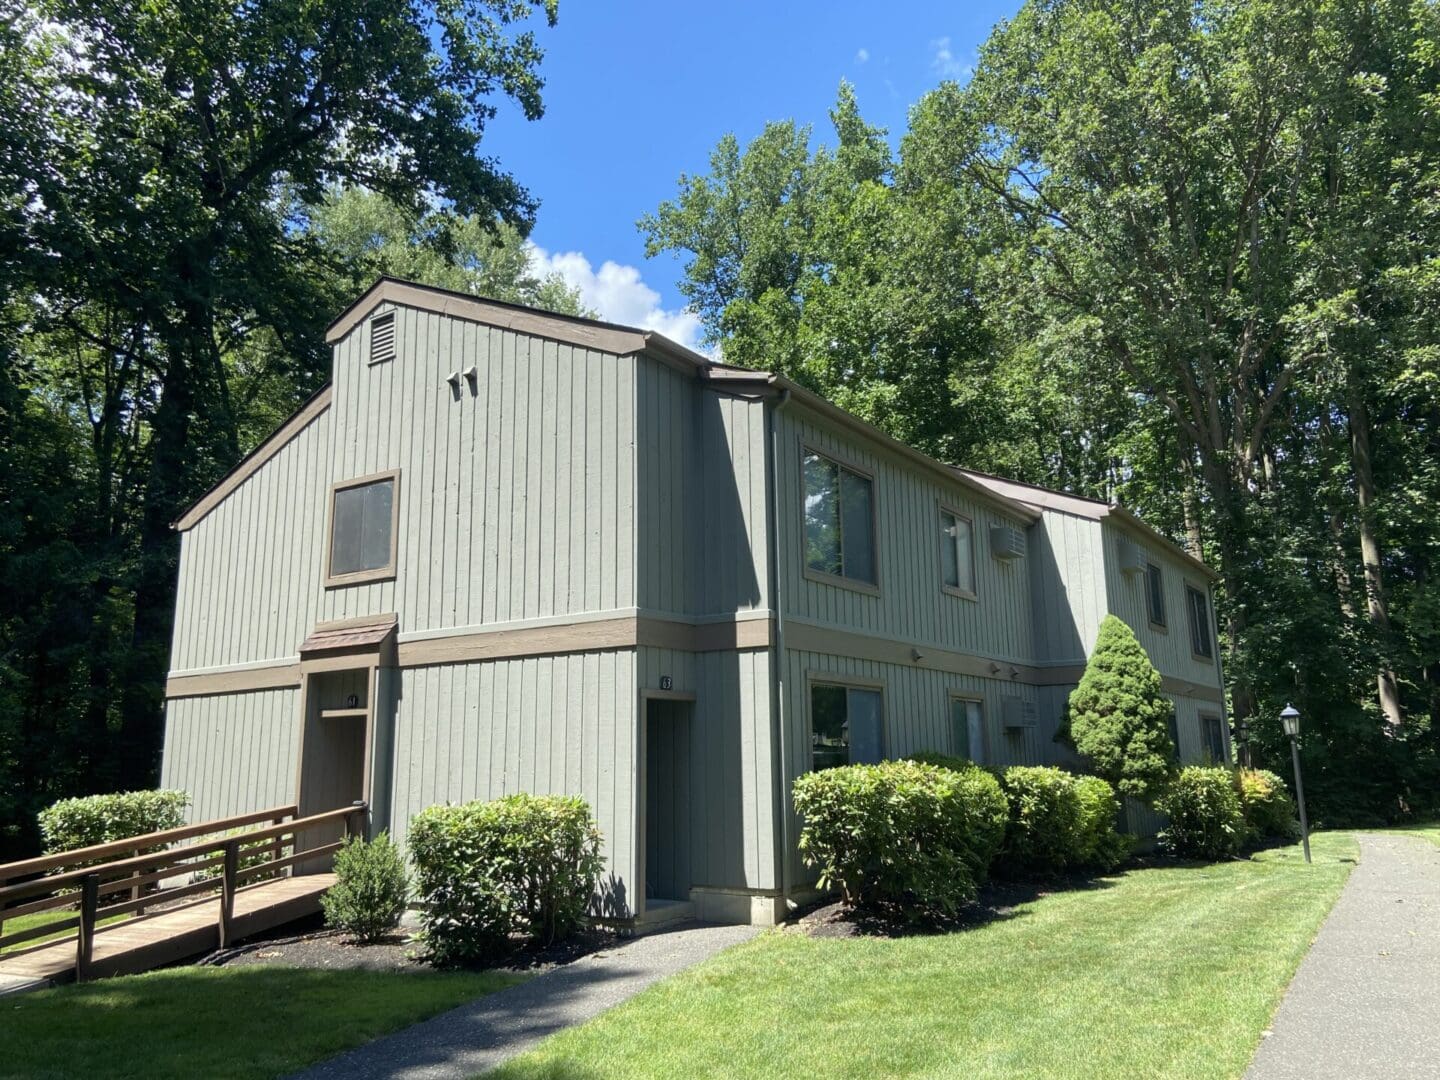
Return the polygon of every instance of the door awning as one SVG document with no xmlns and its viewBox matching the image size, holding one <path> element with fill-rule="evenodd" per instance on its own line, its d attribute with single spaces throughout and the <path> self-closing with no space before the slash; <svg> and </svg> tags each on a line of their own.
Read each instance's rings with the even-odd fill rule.
<svg viewBox="0 0 1440 1080">
<path fill-rule="evenodd" d="M 317 662 L 330 661 L 351 662 L 361 665 L 393 665 L 395 658 L 395 644 L 398 627 L 398 618 L 392 614 L 367 619 L 349 620 L 342 623 L 319 623 L 300 646 L 299 651 L 303 668 L 314 666 Z"/>
</svg>

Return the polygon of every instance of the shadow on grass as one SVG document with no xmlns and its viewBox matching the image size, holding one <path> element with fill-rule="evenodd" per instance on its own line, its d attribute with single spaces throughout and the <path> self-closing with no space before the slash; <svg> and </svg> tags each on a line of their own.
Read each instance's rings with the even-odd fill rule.
<svg viewBox="0 0 1440 1080">
<path fill-rule="evenodd" d="M 1066 876 L 1054 878 L 992 880 L 982 886 L 975 901 L 966 905 L 952 918 L 940 921 L 916 921 L 898 906 L 871 905 L 852 907 L 831 899 L 822 900 L 797 914 L 791 923 L 812 937 L 823 938 L 871 937 L 892 939 L 921 936 L 936 936 L 967 932 L 987 925 L 1025 917 L 1024 906 L 1049 895 L 1064 892 L 1098 891 L 1113 887 L 1113 881 L 1097 876 Z"/>
</svg>

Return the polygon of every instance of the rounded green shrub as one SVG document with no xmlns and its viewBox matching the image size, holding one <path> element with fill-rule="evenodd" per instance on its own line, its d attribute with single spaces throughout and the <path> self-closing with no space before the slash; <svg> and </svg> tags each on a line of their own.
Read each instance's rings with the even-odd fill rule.
<svg viewBox="0 0 1440 1080">
<path fill-rule="evenodd" d="M 1102 778 L 1093 776 L 1075 776 L 1075 791 L 1080 810 L 1080 817 L 1077 835 L 1076 865 L 1082 868 L 1103 871 L 1112 870 L 1127 858 L 1133 848 L 1134 838 L 1119 831 L 1117 826 L 1120 804 L 1112 785 Z"/>
<path fill-rule="evenodd" d="M 1300 831 L 1295 804 L 1279 775 L 1266 770 L 1240 768 L 1234 772 L 1234 782 L 1245 820 L 1248 841 L 1255 842 L 1271 839 L 1294 840 L 1299 838 Z"/>
<path fill-rule="evenodd" d="M 839 888 L 848 904 L 889 908 L 915 920 L 935 921 L 954 916 L 963 904 L 973 899 L 1003 838 L 1007 812 L 1006 801 L 994 776 L 975 766 L 952 769 L 911 761 L 894 761 L 871 765 L 853 765 L 809 773 L 796 779 L 793 790 L 795 808 L 804 821 L 798 844 L 808 865 L 820 868 L 819 886 Z"/>
<path fill-rule="evenodd" d="M 1230 769 L 1217 766 L 1190 766 L 1182 769 L 1156 804 L 1158 810 L 1169 818 L 1166 828 L 1158 836 L 1161 848 L 1175 855 L 1206 859 L 1217 859 L 1232 856 L 1238 851 L 1245 837 L 1246 829 L 1242 807 Z"/>
<path fill-rule="evenodd" d="M 1173 774 L 1175 750 L 1168 728 L 1174 704 L 1162 693 L 1160 676 L 1130 627 L 1114 615 L 1107 615 L 1100 625 L 1095 646 L 1081 680 L 1068 701 L 1068 731 L 1077 751 L 1089 760 L 1095 773 L 1113 784 L 1120 793 L 1151 804 Z"/>
<path fill-rule="evenodd" d="M 1079 864 L 1081 807 L 1073 775 L 1055 767 L 1011 766 L 1000 773 L 1000 782 L 1008 804 L 1008 819 L 1003 843 L 996 862 L 996 875 L 1020 877 L 1054 876 Z"/>
<path fill-rule="evenodd" d="M 440 964 L 493 962 L 508 950 L 512 935 L 521 934 L 545 943 L 567 936 L 580 924 L 593 896 L 602 867 L 601 834 L 583 798 L 518 794 L 493 801 L 430 807 L 412 819 L 408 840 L 425 937 L 433 959 Z"/>
<path fill-rule="evenodd" d="M 348 837 L 334 859 L 335 882 L 321 898 L 326 924 L 346 932 L 358 941 L 367 942 L 378 940 L 397 926 L 406 906 L 409 889 L 408 876 L 401 853 L 386 833 L 382 832 L 371 841 L 358 837 Z"/>
<path fill-rule="evenodd" d="M 185 791 L 164 789 L 105 794 L 63 799 L 41 811 L 37 818 L 46 854 L 59 853 L 153 832 L 177 828 L 185 823 L 185 811 L 190 804 L 190 797 Z"/>
</svg>

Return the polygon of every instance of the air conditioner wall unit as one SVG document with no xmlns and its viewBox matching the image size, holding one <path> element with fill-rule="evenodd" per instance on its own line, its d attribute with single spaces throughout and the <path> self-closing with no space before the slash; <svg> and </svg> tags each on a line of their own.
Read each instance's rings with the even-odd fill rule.
<svg viewBox="0 0 1440 1080">
<path fill-rule="evenodd" d="M 990 527 L 990 546 L 993 557 L 1004 560 L 1023 558 L 1026 553 L 1026 538 L 1023 531 L 1011 525 L 996 524 Z"/>
<path fill-rule="evenodd" d="M 1035 728 L 1038 723 L 1038 710 L 1036 704 L 1018 697 L 1009 696 L 1002 699 L 1002 724 L 1007 729 Z"/>
<path fill-rule="evenodd" d="M 1147 564 L 1147 560 L 1144 551 L 1135 543 L 1127 538 L 1121 537 L 1117 541 L 1117 547 L 1120 571 L 1127 575 L 1131 575 L 1144 572 Z"/>
</svg>

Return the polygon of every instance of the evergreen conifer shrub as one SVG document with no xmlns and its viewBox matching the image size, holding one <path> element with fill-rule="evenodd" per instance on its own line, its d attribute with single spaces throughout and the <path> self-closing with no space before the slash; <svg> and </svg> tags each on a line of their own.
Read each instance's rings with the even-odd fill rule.
<svg viewBox="0 0 1440 1080">
<path fill-rule="evenodd" d="M 1161 691 L 1161 677 L 1131 629 L 1119 618 L 1107 614 L 1099 629 L 1096 643 L 1081 681 L 1069 698 L 1069 731 L 1077 751 L 1089 761 L 1096 774 L 1112 783 L 1119 792 L 1152 805 L 1174 773 L 1175 748 L 1169 732 L 1169 720 L 1174 707 Z"/>
</svg>

